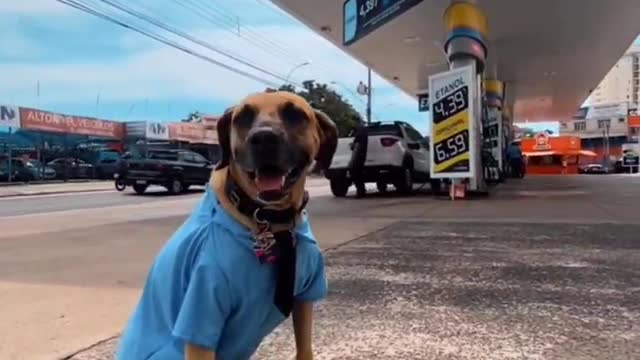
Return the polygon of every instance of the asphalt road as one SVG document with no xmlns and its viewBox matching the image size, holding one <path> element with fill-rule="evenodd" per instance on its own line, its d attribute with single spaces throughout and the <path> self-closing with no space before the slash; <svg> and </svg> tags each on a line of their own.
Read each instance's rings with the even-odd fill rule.
<svg viewBox="0 0 640 360">
<path fill-rule="evenodd" d="M 132 205 L 157 201 L 167 200 L 169 196 L 164 189 L 160 188 L 156 189 L 151 188 L 147 194 L 139 196 L 130 191 L 123 192 L 109 191 L 67 194 L 25 196 L 21 197 L 4 198 L 0 198 L 0 217 L 5 216 L 13 216 L 71 210 L 102 208 L 123 205 Z M 178 196 L 181 198 L 195 198 L 201 195 L 203 191 L 196 188 L 188 194 Z"/>
<path fill-rule="evenodd" d="M 366 199 L 334 199 L 323 186 L 313 189 L 309 211 L 315 232 L 324 250 L 344 246 L 327 255 L 331 297 L 319 309 L 316 344 L 319 359 L 430 359 L 534 358 L 600 359 L 607 350 L 613 359 L 637 358 L 639 309 L 630 299 L 638 298 L 639 278 L 637 235 L 640 230 L 637 206 L 640 202 L 640 178 L 592 177 L 546 177 L 509 182 L 488 199 L 452 202 L 423 193 L 413 197 L 373 196 Z M 0 296 L 0 359 L 49 360 L 62 357 L 113 336 L 121 330 L 139 296 L 140 289 L 155 254 L 184 219 L 201 193 L 182 196 L 149 195 L 141 197 L 112 192 L 0 200 Z M 280 328 L 265 344 L 258 359 L 278 359 L 292 351 L 288 325 Z M 77 354 L 76 359 L 110 359 L 116 340 Z"/>
</svg>

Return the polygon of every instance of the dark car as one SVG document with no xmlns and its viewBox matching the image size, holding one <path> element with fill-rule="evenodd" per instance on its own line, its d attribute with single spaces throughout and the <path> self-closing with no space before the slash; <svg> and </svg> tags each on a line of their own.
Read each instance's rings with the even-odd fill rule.
<svg viewBox="0 0 640 360">
<path fill-rule="evenodd" d="M 40 179 L 37 173 L 31 164 L 27 161 L 23 159 L 19 158 L 12 158 L 11 161 L 11 181 L 22 182 L 27 182 L 36 180 Z M 0 161 L 0 176 L 3 181 L 8 181 L 9 168 L 9 164 L 6 158 L 1 160 Z"/>
<path fill-rule="evenodd" d="M 82 160 L 73 158 L 58 158 L 47 163 L 47 167 L 48 166 L 54 169 L 58 178 L 65 179 L 89 178 L 93 177 L 93 166 L 87 163 Z"/>
<path fill-rule="evenodd" d="M 607 174 L 607 170 L 603 165 L 599 164 L 589 164 L 589 165 L 579 168 L 579 173 L 584 174 Z"/>
<path fill-rule="evenodd" d="M 142 195 L 150 185 L 158 185 L 166 188 L 170 193 L 174 194 L 186 192 L 190 186 L 194 185 L 199 186 L 203 186 L 209 181 L 211 173 L 215 164 L 199 154 L 188 150 L 148 150 L 143 158 L 133 158 L 127 159 L 127 166 L 125 179 L 127 185 L 133 187 L 135 192 Z"/>
</svg>

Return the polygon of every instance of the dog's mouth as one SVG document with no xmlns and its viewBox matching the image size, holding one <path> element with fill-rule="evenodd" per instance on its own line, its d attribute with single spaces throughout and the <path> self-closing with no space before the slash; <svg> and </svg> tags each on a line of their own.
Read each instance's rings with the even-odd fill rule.
<svg viewBox="0 0 640 360">
<path fill-rule="evenodd" d="M 263 201 L 270 202 L 276 201 L 282 199 L 288 192 L 290 186 L 295 180 L 295 174 L 297 173 L 294 168 L 286 170 L 276 167 L 265 167 L 249 172 L 249 177 L 253 180 L 258 192 L 258 195 Z"/>
</svg>

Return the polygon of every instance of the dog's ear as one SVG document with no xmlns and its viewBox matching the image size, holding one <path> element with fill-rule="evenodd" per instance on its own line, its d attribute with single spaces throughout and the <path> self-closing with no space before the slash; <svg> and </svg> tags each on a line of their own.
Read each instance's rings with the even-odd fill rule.
<svg viewBox="0 0 640 360">
<path fill-rule="evenodd" d="M 231 138 L 230 140 L 231 132 L 231 122 L 233 115 L 234 109 L 233 107 L 226 110 L 224 114 L 218 119 L 216 127 L 217 127 L 218 140 L 221 150 L 221 158 L 219 162 L 216 167 L 216 170 L 218 170 L 228 166 L 230 161 L 231 155 Z"/>
<path fill-rule="evenodd" d="M 318 110 L 313 110 L 318 123 L 321 143 L 315 159 L 316 163 L 313 171 L 325 170 L 328 169 L 331 164 L 334 154 L 335 154 L 338 142 L 338 131 L 334 122 L 323 112 Z"/>
</svg>

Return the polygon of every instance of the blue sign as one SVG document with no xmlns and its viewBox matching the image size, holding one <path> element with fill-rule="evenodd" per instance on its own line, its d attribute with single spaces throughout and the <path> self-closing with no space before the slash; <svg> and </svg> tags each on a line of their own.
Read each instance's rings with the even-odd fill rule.
<svg viewBox="0 0 640 360">
<path fill-rule="evenodd" d="M 348 46 L 355 42 L 421 2 L 423 0 L 346 0 L 343 6 L 343 45 Z"/>
</svg>

